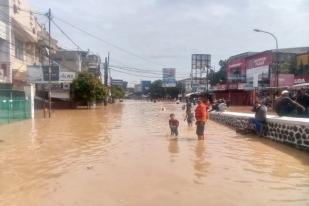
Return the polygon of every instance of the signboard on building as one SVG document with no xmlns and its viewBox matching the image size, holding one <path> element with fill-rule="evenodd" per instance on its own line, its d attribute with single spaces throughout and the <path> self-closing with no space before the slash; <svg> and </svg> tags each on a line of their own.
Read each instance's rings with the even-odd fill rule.
<svg viewBox="0 0 309 206">
<path fill-rule="evenodd" d="M 7 24 L 0 20 L 0 39 L 7 40 L 8 40 L 7 37 Z"/>
<path fill-rule="evenodd" d="M 71 82 L 75 79 L 76 73 L 74 72 L 60 72 L 59 79 L 59 81 L 66 81 Z"/>
<path fill-rule="evenodd" d="M 246 62 L 247 67 L 246 76 L 247 82 L 247 86 L 252 84 L 252 87 L 259 87 L 260 82 L 269 82 L 269 73 L 270 67 L 272 63 L 272 53 L 270 52 L 265 52 L 251 57 L 247 59 L 247 64 Z"/>
<path fill-rule="evenodd" d="M 163 71 L 163 85 L 161 86 L 166 87 L 176 87 L 176 69 L 174 68 L 164 68 Z"/>
<path fill-rule="evenodd" d="M 279 85 L 277 86 L 282 87 L 286 87 L 293 86 L 294 84 L 294 74 L 279 74 L 279 82 L 278 80 Z M 271 87 L 276 87 L 277 85 L 276 78 L 274 77 L 272 78 L 271 79 Z"/>
<path fill-rule="evenodd" d="M 205 70 L 205 68 L 210 68 L 211 64 L 211 55 L 209 54 L 192 54 L 192 69 L 194 70 L 196 69 Z"/>
<path fill-rule="evenodd" d="M 309 75 L 297 75 L 299 76 L 295 76 L 294 79 L 294 84 L 297 85 L 298 84 L 309 83 Z"/>
<path fill-rule="evenodd" d="M 59 66 L 51 66 L 51 81 L 59 81 Z M 45 81 L 49 81 L 49 66 L 42 66 L 43 74 L 43 80 Z"/>
<path fill-rule="evenodd" d="M 4 71 L 1 67 L 0 70 L 0 82 L 4 82 Z"/>
</svg>

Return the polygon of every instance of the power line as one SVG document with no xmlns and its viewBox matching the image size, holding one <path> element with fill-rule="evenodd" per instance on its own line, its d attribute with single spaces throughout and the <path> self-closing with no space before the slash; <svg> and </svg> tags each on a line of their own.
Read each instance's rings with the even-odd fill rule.
<svg viewBox="0 0 309 206">
<path fill-rule="evenodd" d="M 96 35 L 89 32 L 81 28 L 70 23 L 69 22 L 57 17 L 53 17 L 56 19 L 67 25 L 68 25 L 75 29 L 88 35 L 89 36 L 113 47 L 125 53 L 140 59 L 146 62 L 157 65 L 164 66 L 164 65 L 154 62 L 153 61 L 141 56 L 134 53 L 130 51 L 120 47 L 103 39 L 103 38 L 96 36 Z"/>
<path fill-rule="evenodd" d="M 110 70 L 115 71 L 119 73 L 126 74 L 132 76 L 139 77 L 152 78 L 156 78 L 161 79 L 161 77 L 149 76 L 136 74 L 130 73 L 115 69 L 111 68 L 110 69 Z"/>
<path fill-rule="evenodd" d="M 70 39 L 68 40 L 72 42 L 71 43 L 75 45 L 78 49 L 78 50 L 82 50 L 78 44 L 66 33 L 65 33 L 63 29 L 55 23 L 56 22 L 52 20 L 51 22 L 58 28 L 58 31 L 59 29 L 61 33 L 68 39 Z"/>
</svg>

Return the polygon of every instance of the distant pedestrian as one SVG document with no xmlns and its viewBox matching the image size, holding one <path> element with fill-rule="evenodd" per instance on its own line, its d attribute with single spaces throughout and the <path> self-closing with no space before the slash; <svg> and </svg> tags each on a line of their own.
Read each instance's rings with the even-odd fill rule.
<svg viewBox="0 0 309 206">
<path fill-rule="evenodd" d="M 194 115 L 191 110 L 187 110 L 186 112 L 185 121 L 187 121 L 188 126 L 191 127 L 192 127 L 193 122 L 194 118 Z"/>
<path fill-rule="evenodd" d="M 206 107 L 202 101 L 200 100 L 199 99 L 197 103 L 198 105 L 195 110 L 195 116 L 197 129 L 196 127 L 196 133 L 198 137 L 198 140 L 204 140 L 204 135 L 205 125 L 207 118 Z"/>
<path fill-rule="evenodd" d="M 297 116 L 296 113 L 297 110 L 299 110 L 303 112 L 305 111 L 305 108 L 301 105 L 295 101 L 292 100 L 289 95 L 289 91 L 285 90 L 283 92 L 282 90 L 281 96 L 275 100 L 274 105 L 274 109 L 279 116 L 286 116 L 293 117 Z"/>
<path fill-rule="evenodd" d="M 224 112 L 227 108 L 227 106 L 224 100 L 222 99 L 217 100 L 219 101 L 215 101 L 215 102 L 212 106 L 211 110 L 209 112 L 213 111 L 220 112 Z"/>
<path fill-rule="evenodd" d="M 176 136 L 178 136 L 178 132 L 179 122 L 175 117 L 175 114 L 171 113 L 173 114 L 170 114 L 169 124 L 171 132 L 171 135 Z"/>
</svg>

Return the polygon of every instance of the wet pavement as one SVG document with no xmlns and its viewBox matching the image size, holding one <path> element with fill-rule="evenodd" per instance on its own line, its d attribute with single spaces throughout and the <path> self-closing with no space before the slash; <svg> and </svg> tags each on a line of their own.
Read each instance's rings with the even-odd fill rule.
<svg viewBox="0 0 309 206">
<path fill-rule="evenodd" d="M 116 206 L 124 205 L 129 206 L 192 205 L 309 205 L 309 154 L 265 139 L 237 134 L 232 130 L 211 121 L 206 126 L 206 141 L 196 141 L 194 128 L 188 128 L 184 120 L 184 115 L 180 105 L 169 103 L 157 103 L 129 101 L 94 110 L 55 111 L 52 120 L 44 119 L 30 120 L 0 127 L 0 206 L 25 206 L 86 205 L 97 206 L 101 205 Z M 172 111 L 180 121 L 180 135 L 177 139 L 169 137 L 168 117 Z M 160 111 L 163 106 L 166 111 Z"/>
</svg>

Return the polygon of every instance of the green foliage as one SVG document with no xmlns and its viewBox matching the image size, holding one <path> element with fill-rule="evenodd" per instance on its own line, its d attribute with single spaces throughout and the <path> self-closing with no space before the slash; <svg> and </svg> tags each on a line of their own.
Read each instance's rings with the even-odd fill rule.
<svg viewBox="0 0 309 206">
<path fill-rule="evenodd" d="M 82 72 L 78 74 L 78 75 L 73 81 L 71 87 L 73 98 L 74 101 L 79 103 L 86 104 L 90 102 L 99 101 L 103 100 L 106 96 L 107 94 L 107 90 L 104 85 L 100 82 L 100 80 L 95 77 L 90 73 L 86 72 Z"/>
<path fill-rule="evenodd" d="M 177 84 L 177 86 L 176 87 L 164 88 L 162 85 L 162 80 L 157 80 L 153 82 L 150 87 L 150 93 L 151 97 L 155 99 L 158 98 L 177 98 L 179 93 L 180 93 L 181 89 L 181 84 Z"/>
<path fill-rule="evenodd" d="M 112 86 L 111 89 L 111 96 L 114 98 L 123 98 L 125 94 L 124 90 L 120 87 L 118 86 Z"/>
<path fill-rule="evenodd" d="M 219 64 L 220 66 L 220 67 L 219 71 L 216 72 L 211 75 L 213 75 L 211 82 L 212 86 L 213 85 L 220 83 L 226 83 L 226 77 L 227 61 L 225 60 L 220 60 Z"/>
</svg>

